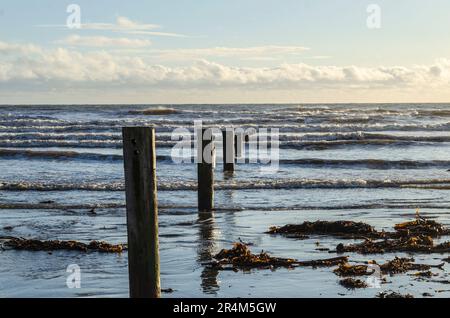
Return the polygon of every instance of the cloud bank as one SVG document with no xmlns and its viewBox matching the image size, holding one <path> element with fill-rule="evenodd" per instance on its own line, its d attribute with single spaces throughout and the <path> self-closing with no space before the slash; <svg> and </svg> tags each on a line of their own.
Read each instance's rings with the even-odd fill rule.
<svg viewBox="0 0 450 318">
<path fill-rule="evenodd" d="M 105 50 L 78 50 L 74 48 L 45 48 L 31 44 L 21 44 L 0 42 L 0 103 L 117 103 L 143 103 L 154 102 L 161 103 L 242 102 L 368 102 L 412 101 L 416 102 L 439 101 L 448 101 L 450 97 L 450 59 L 442 58 L 428 65 L 363 67 L 355 65 L 344 66 L 326 65 L 313 65 L 305 63 L 286 63 L 268 67 L 242 67 L 214 61 L 217 56 L 263 57 L 268 51 L 300 52 L 302 50 L 276 47 L 245 48 L 241 49 L 227 48 L 192 49 L 190 58 L 200 58 L 194 61 L 188 59 L 180 65 L 156 61 L 152 54 L 140 55 L 125 51 L 119 53 Z M 109 39 L 102 39 L 102 46 L 110 44 L 121 47 L 149 44 L 145 42 L 129 42 L 120 38 L 111 43 Z M 83 37 L 70 39 L 73 43 L 87 45 L 100 39 Z M 178 56 L 180 50 L 167 50 L 166 55 Z"/>
<path fill-rule="evenodd" d="M 186 66 L 171 67 L 153 63 L 144 57 L 116 55 L 104 51 L 96 52 L 81 52 L 64 48 L 46 49 L 33 45 L 23 45 L 0 42 L 0 81 L 4 84 L 12 81 L 33 84 L 48 83 L 54 85 L 61 83 L 105 83 L 118 82 L 124 84 L 156 85 L 178 87 L 210 87 L 225 86 L 271 88 L 315 87 L 344 87 L 417 86 L 435 86 L 448 85 L 450 81 L 450 59 L 440 59 L 431 65 L 362 67 L 356 66 L 334 66 L 330 65 L 318 66 L 303 63 L 293 64 L 282 64 L 276 67 L 237 67 L 225 65 L 203 59 Z M 111 39 L 99 37 L 81 38 L 76 36 L 69 39 L 68 43 L 80 44 L 108 43 Z M 232 51 L 225 48 L 205 50 L 206 56 L 213 56 L 214 51 L 227 55 Z M 129 40 L 119 38 L 110 44 L 125 45 L 130 44 Z M 136 40 L 131 44 L 150 45 L 144 40 Z M 243 53 L 248 53 L 247 49 L 241 49 Z M 259 49 L 252 48 L 251 52 Z"/>
</svg>

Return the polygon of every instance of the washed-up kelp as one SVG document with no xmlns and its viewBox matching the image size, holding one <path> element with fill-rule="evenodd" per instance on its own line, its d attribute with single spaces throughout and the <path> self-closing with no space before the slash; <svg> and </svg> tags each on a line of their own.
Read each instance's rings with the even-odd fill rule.
<svg viewBox="0 0 450 318">
<path fill-rule="evenodd" d="M 344 221 L 336 221 L 332 222 L 328 221 L 318 221 L 314 222 L 305 222 L 301 224 L 290 224 L 280 227 L 271 227 L 267 233 L 270 234 L 280 234 L 288 237 L 297 238 L 304 238 L 308 235 L 329 235 L 348 238 L 357 238 L 380 237 L 380 234 L 371 226 L 362 222 Z"/>
<path fill-rule="evenodd" d="M 3 245 L 2 243 L 3 248 L 19 250 L 38 251 L 53 251 L 58 250 L 81 251 L 85 252 L 90 251 L 95 251 L 109 253 L 120 253 L 124 250 L 124 246 L 121 244 L 115 245 L 111 244 L 101 241 L 92 241 L 88 244 L 76 241 L 62 241 L 56 240 L 44 241 L 32 239 L 16 238 L 9 238 L 4 240 Z"/>
<path fill-rule="evenodd" d="M 378 296 L 375 297 L 380 298 L 414 298 L 413 296 L 409 294 L 405 294 L 405 295 L 395 292 L 391 291 L 385 291 L 387 292 L 382 292 L 376 295 Z"/>
<path fill-rule="evenodd" d="M 405 237 L 417 236 L 421 235 L 422 236 L 426 235 L 427 236 L 436 237 L 450 234 L 450 229 L 446 228 L 441 224 L 433 220 L 424 219 L 419 217 L 415 220 L 394 225 L 394 228 L 400 236 Z"/>
<path fill-rule="evenodd" d="M 305 222 L 301 224 L 290 224 L 279 227 L 274 226 L 269 229 L 268 234 L 278 234 L 293 238 L 307 238 L 307 235 L 328 235 L 342 238 L 357 239 L 402 239 L 416 236 L 437 237 L 445 235 L 450 235 L 450 229 L 446 228 L 441 224 L 435 221 L 424 219 L 418 216 L 415 220 L 395 225 L 395 232 L 378 231 L 370 225 L 362 222 L 346 221 L 327 221 Z"/>
<path fill-rule="evenodd" d="M 268 254 L 262 251 L 260 254 L 252 254 L 248 247 L 244 244 L 240 243 L 235 243 L 232 249 L 223 249 L 216 255 L 213 257 L 219 262 L 210 264 L 211 265 L 215 265 L 219 269 L 224 269 L 222 265 L 231 265 L 233 269 L 269 268 L 283 267 L 290 268 L 294 267 L 296 260 L 288 258 L 278 258 L 272 257 Z"/>
<path fill-rule="evenodd" d="M 354 276 L 360 276 L 369 275 L 372 273 L 368 271 L 368 266 L 366 265 L 352 265 L 348 263 L 344 263 L 340 265 L 339 266 L 339 267 L 333 271 L 333 272 L 339 276 L 345 277 Z"/>
<path fill-rule="evenodd" d="M 341 243 L 337 245 L 335 252 L 340 253 L 354 252 L 364 254 L 379 254 L 387 252 L 450 253 L 450 241 L 435 245 L 433 239 L 434 238 L 450 234 L 450 230 L 439 223 L 435 221 L 418 217 L 414 220 L 394 225 L 395 232 L 377 231 L 371 226 L 365 223 L 349 221 L 338 221 L 330 222 L 326 221 L 306 222 L 296 225 L 288 225 L 280 227 L 271 227 L 268 233 L 273 234 L 280 234 L 289 237 L 304 237 L 311 234 L 320 235 L 329 235 L 342 238 L 365 239 L 362 243 L 347 245 Z"/>
<path fill-rule="evenodd" d="M 348 289 L 367 288 L 368 286 L 368 284 L 362 280 L 350 278 L 346 278 L 344 279 L 339 281 L 339 284 Z"/>
<path fill-rule="evenodd" d="M 414 276 L 421 278 L 430 278 L 434 276 L 436 276 L 436 274 L 434 274 L 430 271 L 426 271 L 424 272 L 418 272 L 413 275 Z"/>
<path fill-rule="evenodd" d="M 417 264 L 413 262 L 416 261 L 412 258 L 402 258 L 394 257 L 396 258 L 383 264 L 379 265 L 374 261 L 370 262 L 375 265 L 378 265 L 380 269 L 380 274 L 390 274 L 390 275 L 408 272 L 409 271 L 428 271 L 432 268 L 437 268 L 442 269 L 444 264 L 435 265 L 423 264 Z M 356 276 L 373 275 L 373 267 L 369 268 L 369 265 L 352 265 L 348 263 L 343 263 L 333 272 L 339 276 L 347 277 L 352 276 Z"/>
<path fill-rule="evenodd" d="M 388 252 L 433 253 L 450 253 L 450 241 L 435 245 L 432 238 L 429 236 L 415 236 L 413 237 L 404 237 L 397 239 L 374 240 L 368 239 L 361 243 L 355 244 L 345 245 L 341 243 L 337 245 L 336 250 L 337 253 L 341 253 L 354 252 L 364 254 L 380 254 Z"/>
<path fill-rule="evenodd" d="M 292 268 L 300 266 L 323 267 L 334 266 L 349 261 L 347 256 L 328 259 L 307 261 L 300 261 L 290 258 L 279 258 L 270 256 L 269 254 L 263 251 L 259 254 L 252 254 L 249 248 L 245 244 L 239 243 L 235 243 L 231 249 L 224 249 L 214 256 L 216 261 L 206 264 L 220 270 L 232 270 L 269 269 L 273 269 L 281 267 L 288 268 Z"/>
</svg>

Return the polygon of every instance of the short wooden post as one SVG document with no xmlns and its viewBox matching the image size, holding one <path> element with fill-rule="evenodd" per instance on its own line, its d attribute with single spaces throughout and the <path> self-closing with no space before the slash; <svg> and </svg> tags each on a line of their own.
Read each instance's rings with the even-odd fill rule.
<svg viewBox="0 0 450 318">
<path fill-rule="evenodd" d="M 235 136 L 234 129 L 226 129 L 222 131 L 223 141 L 223 168 L 225 172 L 233 172 L 235 169 Z"/>
<path fill-rule="evenodd" d="M 197 155 L 198 165 L 198 207 L 199 211 L 212 211 L 214 207 L 214 162 L 213 164 L 214 156 L 214 143 L 211 129 L 202 128 L 201 132 L 201 136 L 198 136 L 198 151 Z"/>
<path fill-rule="evenodd" d="M 245 146 L 244 142 L 245 140 L 245 136 L 244 132 L 240 131 L 239 130 L 236 134 L 235 132 L 234 141 L 234 145 L 235 157 L 237 158 L 241 158 L 244 154 L 245 150 Z"/>
<path fill-rule="evenodd" d="M 155 133 L 154 129 L 149 127 L 123 127 L 123 145 L 126 195 L 128 241 L 128 257 L 130 297 L 135 298 L 160 298 L 159 244 L 158 239 L 158 218 L 156 172 Z"/>
</svg>

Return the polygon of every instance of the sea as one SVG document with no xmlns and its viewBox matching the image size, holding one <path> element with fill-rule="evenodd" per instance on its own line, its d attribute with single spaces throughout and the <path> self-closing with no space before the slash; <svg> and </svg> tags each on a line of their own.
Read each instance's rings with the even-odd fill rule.
<svg viewBox="0 0 450 318">
<path fill-rule="evenodd" d="M 450 226 L 450 104 L 279 104 L 201 105 L 0 105 L 0 238 L 15 237 L 45 240 L 75 240 L 87 243 L 94 239 L 116 244 L 127 242 L 122 143 L 122 126 L 151 126 L 156 130 L 160 258 L 162 297 L 374 297 L 382 291 L 394 291 L 415 296 L 449 297 L 449 263 L 441 269 L 433 269 L 433 279 L 420 279 L 411 272 L 388 277 L 380 286 L 354 290 L 343 288 L 332 268 L 258 269 L 243 272 L 219 271 L 206 265 L 222 248 L 231 248 L 234 242 L 246 242 L 254 254 L 263 250 L 274 256 L 309 260 L 336 257 L 331 251 L 340 243 L 351 244 L 359 240 L 343 240 L 327 236 L 313 236 L 303 241 L 264 233 L 271 227 L 320 220 L 348 220 L 368 223 L 378 229 L 391 230 L 395 224 L 413 219 L 418 214 Z M 17 251 L 2 247 L 0 251 L 0 297 L 129 297 L 127 251 L 120 254 L 68 251 Z M 197 165 L 193 162 L 176 160 L 174 131 L 194 131 L 194 121 L 201 121 L 203 126 L 222 129 L 228 127 L 276 132 L 279 143 L 276 172 L 263 173 L 264 162 L 239 162 L 234 173 L 223 173 L 220 136 L 216 139 L 217 152 L 215 170 L 215 210 L 211 213 L 199 213 L 197 207 Z M 368 255 L 348 253 L 354 264 L 372 260 L 382 263 L 395 257 L 414 257 L 417 263 L 440 264 L 449 255 L 392 253 Z M 80 289 L 68 284 L 74 263 L 80 271 Z M 244 154 L 250 152 L 250 142 Z"/>
</svg>

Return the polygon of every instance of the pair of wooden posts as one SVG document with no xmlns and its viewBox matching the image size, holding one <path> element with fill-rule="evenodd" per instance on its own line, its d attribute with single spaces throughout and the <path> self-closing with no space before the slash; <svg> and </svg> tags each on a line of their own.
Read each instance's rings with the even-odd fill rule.
<svg viewBox="0 0 450 318">
<path fill-rule="evenodd" d="M 123 144 L 125 179 L 128 241 L 128 258 L 130 297 L 135 298 L 156 298 L 160 296 L 158 221 L 155 134 L 155 129 L 148 127 L 123 127 Z M 199 211 L 212 211 L 214 207 L 214 165 L 213 160 L 214 140 L 211 130 L 202 129 L 202 135 L 199 139 L 198 151 L 202 151 L 198 165 L 198 205 Z M 234 171 L 235 148 L 233 145 L 235 141 L 234 130 L 223 130 L 223 143 L 224 171 Z M 205 151 L 212 153 L 205 157 Z"/>
</svg>

